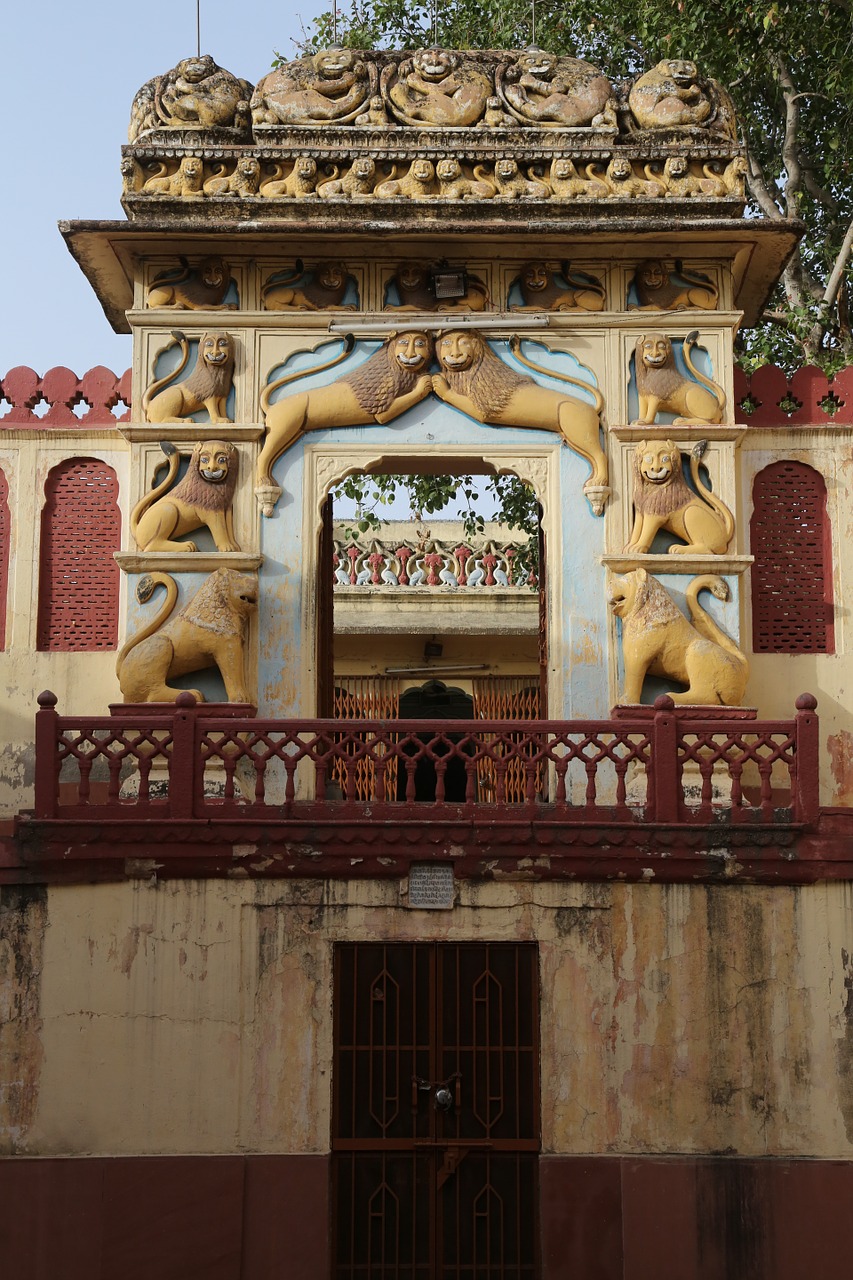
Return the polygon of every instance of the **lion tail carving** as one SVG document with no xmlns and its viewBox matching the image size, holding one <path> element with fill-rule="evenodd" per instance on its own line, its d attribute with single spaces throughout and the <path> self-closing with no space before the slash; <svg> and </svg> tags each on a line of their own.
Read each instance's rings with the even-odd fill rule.
<svg viewBox="0 0 853 1280">
<path fill-rule="evenodd" d="M 729 599 L 729 591 L 724 579 L 717 575 L 708 574 L 699 576 L 693 579 L 686 590 L 686 600 L 693 624 L 702 637 L 724 649 L 736 663 L 744 669 L 748 667 L 747 659 L 734 642 L 716 623 L 698 602 L 698 595 L 703 589 L 707 589 L 718 599 L 725 601 Z"/>
<path fill-rule="evenodd" d="M 604 300 L 606 296 L 605 287 L 598 281 L 590 279 L 585 279 L 572 271 L 571 262 L 567 260 L 561 264 L 561 273 L 569 285 L 575 288 L 582 288 L 594 294 Z"/>
<path fill-rule="evenodd" d="M 594 385 L 583 382 L 568 375 L 559 373 L 539 365 L 525 357 L 521 350 L 521 339 L 517 334 L 510 337 L 510 347 L 517 359 L 526 367 L 547 377 L 555 379 L 576 387 L 592 395 L 596 411 L 600 414 L 604 406 L 604 398 Z"/>
<path fill-rule="evenodd" d="M 265 386 L 261 394 L 260 401 L 261 412 L 265 417 L 270 405 L 270 396 L 281 387 L 299 379 L 330 369 L 346 358 L 354 348 L 355 340 L 353 334 L 345 334 L 343 349 L 330 360 L 308 369 L 297 371 L 284 376 Z"/>
<path fill-rule="evenodd" d="M 692 480 L 697 491 L 702 497 L 716 512 L 722 521 L 724 527 L 726 543 L 730 542 L 734 533 L 735 525 L 733 514 L 725 504 L 709 489 L 705 486 L 701 478 L 699 467 L 700 462 L 707 448 L 708 440 L 701 440 L 696 442 L 690 454 L 690 468 Z"/>
<path fill-rule="evenodd" d="M 694 378 L 708 389 L 714 396 L 721 414 L 725 408 L 726 398 L 722 388 L 715 382 L 698 371 L 691 359 L 691 350 L 696 345 L 699 335 L 698 330 L 693 330 L 685 337 L 682 347 L 683 358 L 688 369 Z"/>
<path fill-rule="evenodd" d="M 121 670 L 125 660 L 130 651 L 154 633 L 163 625 L 174 610 L 178 594 L 177 584 L 171 575 L 159 571 L 142 577 L 137 585 L 136 596 L 139 603 L 144 604 L 149 600 L 158 585 L 164 586 L 166 590 L 166 599 L 158 612 L 146 627 L 126 641 L 116 658 L 116 674 L 121 680 Z"/>
<path fill-rule="evenodd" d="M 181 359 L 176 369 L 164 377 L 152 383 L 145 392 L 142 399 L 142 410 L 146 415 L 151 401 L 158 392 L 178 378 L 185 368 L 189 359 L 190 350 L 189 343 L 185 335 L 181 331 L 173 330 L 171 334 L 173 341 L 155 355 L 155 365 L 160 356 L 167 350 L 176 343 L 180 344 L 182 351 Z"/>
<path fill-rule="evenodd" d="M 166 477 L 137 503 L 131 512 L 130 521 L 130 527 L 132 535 L 136 540 L 138 524 L 143 515 L 173 484 L 180 465 L 180 453 L 169 441 L 160 441 L 160 449 L 168 458 L 168 468 Z"/>
<path fill-rule="evenodd" d="M 264 303 L 268 295 L 272 290 L 293 284 L 305 274 L 303 259 L 296 258 L 294 266 L 294 270 L 287 274 L 277 275 L 274 280 L 267 280 L 261 290 L 261 298 Z M 276 166 L 279 172 L 275 176 L 280 178 L 282 171 L 280 166 Z"/>
</svg>

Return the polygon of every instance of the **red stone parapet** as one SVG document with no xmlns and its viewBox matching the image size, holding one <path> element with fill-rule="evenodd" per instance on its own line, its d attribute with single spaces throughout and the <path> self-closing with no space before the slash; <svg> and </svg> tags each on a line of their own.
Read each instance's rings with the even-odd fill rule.
<svg viewBox="0 0 853 1280">
<path fill-rule="evenodd" d="M 809 365 L 802 367 L 789 376 L 781 369 L 772 365 L 759 367 L 750 377 L 737 365 L 734 370 L 734 395 L 737 420 L 746 422 L 752 427 L 770 427 L 810 425 L 848 425 L 853 423 L 853 366 L 849 366 L 830 377 L 815 366 Z"/>
<path fill-rule="evenodd" d="M 31 428 L 113 426 L 120 422 L 130 422 L 131 370 L 119 376 L 103 366 L 98 366 L 79 376 L 64 366 L 54 367 L 41 376 L 28 366 L 19 366 L 9 371 L 0 383 L 0 398 L 6 405 L 0 404 L 0 429 L 24 426 Z M 127 407 L 120 417 L 113 412 L 120 402 Z M 86 406 L 86 411 L 78 416 L 73 410 L 79 406 Z M 35 413 L 36 407 L 47 406 L 43 414 Z"/>
</svg>

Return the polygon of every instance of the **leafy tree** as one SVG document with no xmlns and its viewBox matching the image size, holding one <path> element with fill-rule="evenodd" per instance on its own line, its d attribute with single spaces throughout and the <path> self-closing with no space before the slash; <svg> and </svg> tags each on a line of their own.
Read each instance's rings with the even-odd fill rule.
<svg viewBox="0 0 853 1280">
<path fill-rule="evenodd" d="M 760 325 L 739 339 L 739 356 L 748 367 L 771 360 L 789 369 L 814 361 L 830 371 L 853 361 L 853 336 L 849 316 L 853 230 L 853 160 L 849 141 L 853 126 L 853 0 L 593 0 L 541 1 L 536 7 L 536 42 L 543 48 L 587 58 L 617 82 L 636 76 L 666 56 L 690 58 L 730 90 L 741 121 L 748 154 L 750 210 L 772 220 L 803 219 L 805 234 Z M 354 47 L 417 47 L 437 41 L 447 47 L 518 48 L 531 43 L 531 0 L 446 0 L 439 6 L 413 6 L 405 0 L 353 0 L 337 17 L 338 40 Z M 326 12 L 309 32 L 311 45 L 329 44 L 333 38 L 334 15 Z"/>
<path fill-rule="evenodd" d="M 831 372 L 853 361 L 853 336 L 849 315 L 853 234 L 853 164 L 849 142 L 853 128 L 853 0 L 590 0 L 541 1 L 536 6 L 535 43 L 552 51 L 588 58 L 616 83 L 633 78 L 665 57 L 692 58 L 702 71 L 724 83 L 734 99 L 747 149 L 749 212 L 772 220 L 801 219 L 806 230 L 759 325 L 738 337 L 738 356 L 748 370 L 770 361 L 790 370 L 811 361 Z M 313 47 L 331 44 L 336 32 L 339 42 L 360 48 L 414 48 L 435 43 L 457 48 L 522 48 L 532 42 L 531 0 L 446 0 L 439 6 L 413 6 L 405 0 L 351 0 L 349 9 L 322 14 L 308 35 Z M 404 487 L 414 481 L 413 511 L 442 509 L 430 504 L 451 488 L 471 488 L 471 478 L 387 477 L 377 486 L 382 497 L 371 498 L 378 478 L 363 478 L 361 518 L 370 527 L 393 482 Z M 535 496 L 513 477 L 490 482 L 497 501 L 496 515 L 532 532 L 536 522 Z"/>
</svg>

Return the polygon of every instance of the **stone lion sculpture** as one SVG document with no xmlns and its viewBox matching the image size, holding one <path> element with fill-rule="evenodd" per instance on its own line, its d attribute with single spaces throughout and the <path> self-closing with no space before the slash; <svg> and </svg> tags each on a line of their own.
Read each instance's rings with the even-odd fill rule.
<svg viewBox="0 0 853 1280">
<path fill-rule="evenodd" d="M 654 422 L 659 412 L 675 413 L 674 425 L 713 424 L 721 422 L 726 403 L 725 394 L 720 386 L 699 372 L 692 361 L 690 353 L 698 338 L 698 331 L 694 330 L 683 339 L 682 350 L 684 362 L 695 381 L 685 378 L 677 369 L 670 337 L 660 334 L 644 335 L 638 339 L 635 348 L 635 372 L 638 397 L 638 416 L 633 425 L 648 425 Z"/>
<path fill-rule="evenodd" d="M 235 352 L 232 336 L 224 331 L 204 333 L 199 340 L 196 364 L 190 375 L 182 381 L 176 382 L 189 361 L 190 343 L 183 333 L 173 331 L 172 337 L 180 344 L 182 353 L 179 365 L 173 372 L 153 383 L 143 394 L 142 406 L 149 422 L 158 424 L 179 422 L 200 410 L 206 409 L 211 423 L 228 423 L 232 420 L 227 416 L 227 400 L 232 384 Z"/>
<path fill-rule="evenodd" d="M 427 264 L 414 261 L 407 261 L 398 265 L 391 282 L 395 286 L 399 300 L 396 304 L 386 302 L 384 310 L 403 311 L 481 312 L 487 309 L 490 302 L 487 285 L 475 274 L 467 274 L 465 295 L 450 299 L 437 299 L 431 284 L 431 267 Z"/>
<path fill-rule="evenodd" d="M 230 268 L 221 256 L 213 255 L 201 260 L 196 267 L 192 267 L 184 256 L 179 256 L 180 267 L 164 271 L 155 276 L 151 282 L 146 299 L 146 306 L 153 308 L 223 310 L 235 310 L 238 304 L 223 302 L 232 281 Z"/>
<path fill-rule="evenodd" d="M 680 260 L 675 262 L 675 270 L 672 274 L 661 259 L 647 259 L 638 263 L 633 281 L 638 301 L 628 305 L 629 310 L 672 310 L 689 308 L 715 310 L 719 299 L 719 292 L 714 284 L 704 276 L 686 268 Z M 673 273 L 679 277 L 678 282 L 672 278 Z"/>
<path fill-rule="evenodd" d="M 560 311 L 580 309 L 590 311 L 602 311 L 605 305 L 605 289 L 601 282 L 592 277 L 573 273 L 568 262 L 563 263 L 558 271 L 544 261 L 536 260 L 524 265 L 518 278 L 518 284 L 524 303 L 510 306 L 511 311 Z"/>
<path fill-rule="evenodd" d="M 640 128 L 647 129 L 703 127 L 734 138 L 736 133 L 735 113 L 730 97 L 717 82 L 700 77 L 696 64 L 691 60 L 663 59 L 653 68 L 639 77 L 631 88 L 628 99 L 631 112 Z"/>
<path fill-rule="evenodd" d="M 464 126 L 475 124 L 483 116 L 487 101 L 493 92 L 492 81 L 477 62 L 456 51 L 434 48 L 420 49 L 397 66 L 390 64 L 383 70 L 381 83 L 384 97 L 397 119 L 402 123 L 420 127 L 425 125 Z"/>
<path fill-rule="evenodd" d="M 256 492 L 264 515 L 271 516 L 280 490 L 271 477 L 273 464 L 303 432 L 320 429 L 388 423 L 424 399 L 432 391 L 432 377 L 427 371 L 433 357 L 433 340 L 426 332 L 393 333 L 369 359 L 335 382 L 291 395 L 275 403 L 270 398 L 277 389 L 290 382 L 333 367 L 351 353 L 353 342 L 349 339 L 340 353 L 330 361 L 315 368 L 284 376 L 267 385 L 261 395 L 261 410 L 265 414 L 267 435 L 256 466 Z"/>
<path fill-rule="evenodd" d="M 178 594 L 175 579 L 164 573 L 149 574 L 140 579 L 136 592 L 139 603 L 147 603 L 158 584 L 166 588 L 166 600 L 154 619 L 124 645 L 117 658 L 116 671 L 124 700 L 130 703 L 173 702 L 183 690 L 168 686 L 166 680 L 216 666 L 224 681 L 228 701 L 242 703 L 253 701 L 248 692 L 246 631 L 248 619 L 257 602 L 257 585 L 254 578 L 227 568 L 220 568 L 210 575 L 186 605 L 172 618 Z M 205 701 L 200 691 L 191 690 L 197 701 Z"/>
<path fill-rule="evenodd" d="M 168 472 L 164 480 L 136 504 L 130 518 L 131 531 L 141 551 L 191 553 L 198 549 L 193 541 L 176 541 L 184 534 L 207 526 L 219 552 L 233 552 L 241 549 L 234 535 L 232 506 L 238 471 L 238 452 L 233 444 L 218 439 L 197 443 L 193 449 L 185 476 L 172 488 L 180 463 L 180 453 L 171 443 L 161 441 L 161 448 L 169 459 Z"/>
<path fill-rule="evenodd" d="M 252 85 L 222 68 L 207 54 L 184 59 L 172 69 L 146 83 L 135 96 L 131 111 L 129 141 L 133 142 L 140 136 L 154 129 L 206 129 L 218 127 L 234 128 L 243 133 L 249 126 L 249 100 L 252 95 Z"/>
<path fill-rule="evenodd" d="M 335 123 L 342 124 L 351 122 L 362 110 L 365 104 L 376 91 L 377 77 L 375 66 L 350 49 L 332 47 L 285 63 L 262 78 L 256 87 L 251 103 L 252 120 L 254 127 L 287 124 Z"/>
<path fill-rule="evenodd" d="M 669 554 L 720 555 L 725 553 L 733 536 L 735 525 L 733 514 L 702 482 L 699 464 L 708 442 L 699 440 L 690 452 L 690 469 L 695 491 L 687 485 L 682 470 L 681 451 L 673 440 L 643 441 L 637 444 L 633 456 L 634 489 L 633 494 L 635 517 L 630 539 L 624 550 L 630 554 L 644 554 L 650 551 L 655 535 L 663 529 L 684 540 L 684 544 L 673 544 L 668 548 Z"/>
<path fill-rule="evenodd" d="M 725 580 L 715 575 L 703 575 L 692 580 L 686 592 L 690 621 L 681 613 L 662 585 L 641 567 L 623 576 L 614 576 L 611 583 L 610 599 L 613 612 L 621 621 L 624 679 L 623 703 L 636 704 L 640 702 L 643 684 L 647 674 L 675 680 L 688 688 L 670 695 L 677 704 L 742 706 L 750 666 L 745 656 L 698 603 L 699 591 L 708 588 L 720 601 L 729 598 Z"/>
<path fill-rule="evenodd" d="M 301 260 L 297 260 L 293 271 L 275 273 L 262 285 L 261 300 L 263 308 L 273 311 L 318 311 L 322 310 L 351 311 L 356 309 L 355 304 L 344 304 L 343 299 L 353 279 L 343 262 L 336 261 L 321 262 L 307 272 Z"/>
<path fill-rule="evenodd" d="M 567 56 L 560 57 L 537 48 L 529 48 L 510 62 L 501 64 L 496 71 L 495 84 L 500 98 L 511 115 L 525 125 L 616 128 L 615 101 L 610 83 L 597 68 L 585 61 Z"/>
<path fill-rule="evenodd" d="M 436 352 L 442 371 L 432 379 L 435 395 L 483 424 L 539 429 L 559 433 L 568 446 L 591 464 L 592 473 L 584 488 L 594 513 L 602 515 L 607 489 L 608 465 L 600 440 L 600 413 L 604 400 L 595 387 L 536 365 L 521 354 L 521 342 L 516 336 L 511 340 L 512 350 L 521 363 L 538 372 L 585 390 L 593 396 L 594 404 L 540 385 L 532 378 L 519 373 L 500 360 L 478 331 L 455 330 L 442 334 Z"/>
</svg>

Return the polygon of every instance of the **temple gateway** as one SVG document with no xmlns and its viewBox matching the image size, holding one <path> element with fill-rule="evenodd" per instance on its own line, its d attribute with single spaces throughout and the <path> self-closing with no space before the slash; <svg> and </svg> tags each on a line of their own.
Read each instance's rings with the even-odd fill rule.
<svg viewBox="0 0 853 1280">
<path fill-rule="evenodd" d="M 757 321 L 803 228 L 744 215 L 745 152 L 729 95 L 692 62 L 665 60 L 627 84 L 613 84 L 590 63 L 540 50 L 352 50 L 333 47 L 281 64 L 253 85 L 208 57 L 189 57 L 138 89 L 120 162 L 125 220 L 60 226 L 114 330 L 133 336 L 129 373 L 13 370 L 3 379 L 0 409 L 0 576 L 4 834 L 0 840 L 0 1210 L 10 1277 L 163 1280 L 570 1280 L 798 1280 L 847 1274 L 853 1230 L 836 1206 L 853 1188 L 853 940 L 851 936 L 853 695 L 845 678 L 853 377 L 762 369 L 749 381 L 733 362 L 734 334 Z M 388 475 L 507 478 L 533 514 L 525 527 L 437 515 L 359 528 L 343 504 L 348 478 Z"/>
</svg>

